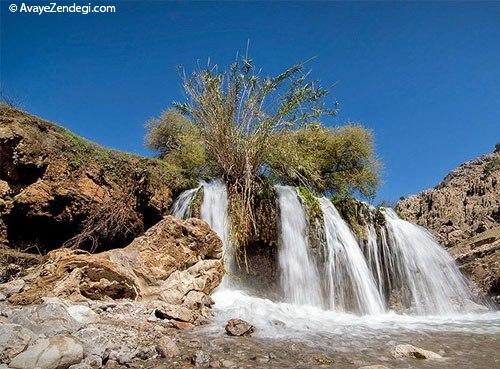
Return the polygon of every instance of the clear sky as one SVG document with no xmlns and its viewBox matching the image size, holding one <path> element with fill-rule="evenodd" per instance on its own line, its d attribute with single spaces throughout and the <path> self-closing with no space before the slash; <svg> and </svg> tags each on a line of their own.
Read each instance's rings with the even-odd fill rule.
<svg viewBox="0 0 500 369">
<path fill-rule="evenodd" d="M 500 3 L 428 3 L 243 2 L 235 3 L 186 2 L 98 1 L 93 4 L 116 4 L 115 14 L 36 14 L 12 13 L 7 8 L 12 3 L 20 5 L 22 0 L 1 1 L 1 80 L 4 93 L 18 99 L 26 110 L 58 123 L 100 144 L 137 153 L 149 155 L 143 144 L 144 124 L 149 117 L 156 116 L 174 100 L 183 99 L 176 66 L 182 65 L 189 70 L 210 58 L 221 66 L 232 62 L 237 51 L 244 51 L 249 38 L 251 56 L 266 74 L 273 74 L 296 62 L 317 57 L 310 66 L 312 77 L 321 80 L 325 86 L 337 83 L 331 94 L 342 104 L 338 118 L 328 120 L 328 124 L 339 124 L 348 120 L 361 122 L 374 131 L 377 153 L 384 164 L 383 181 L 377 200 L 392 200 L 436 185 L 448 171 L 464 161 L 491 151 L 500 137 Z"/>
</svg>

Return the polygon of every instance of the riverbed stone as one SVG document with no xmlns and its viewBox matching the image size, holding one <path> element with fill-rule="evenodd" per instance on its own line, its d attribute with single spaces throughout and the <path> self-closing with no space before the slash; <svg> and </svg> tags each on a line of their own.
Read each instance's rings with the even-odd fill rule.
<svg viewBox="0 0 500 369">
<path fill-rule="evenodd" d="M 162 336 L 164 337 L 161 337 L 156 346 L 156 350 L 158 351 L 159 355 L 165 358 L 172 358 L 176 357 L 180 355 L 180 351 L 176 344 L 171 338 L 167 336 Z"/>
<path fill-rule="evenodd" d="M 426 359 L 435 359 L 442 358 L 442 356 L 434 352 L 427 350 L 408 344 L 401 344 L 396 346 L 392 349 L 391 353 L 394 358 L 405 358 Z"/>
<path fill-rule="evenodd" d="M 83 358 L 83 347 L 76 339 L 70 336 L 63 335 L 59 335 L 48 338 L 40 339 L 30 346 L 23 352 L 13 358 L 9 365 L 13 369 L 30 369 L 34 368 L 45 369 L 65 369 L 80 362 Z"/>
<path fill-rule="evenodd" d="M 210 364 L 210 356 L 202 350 L 198 350 L 195 354 L 194 361 L 195 367 L 200 368 L 208 368 Z"/>
<path fill-rule="evenodd" d="M 225 329 L 228 335 L 235 336 L 246 336 L 250 335 L 255 331 L 255 327 L 247 322 L 243 320 L 239 319 L 232 319 L 227 322 Z"/>
</svg>

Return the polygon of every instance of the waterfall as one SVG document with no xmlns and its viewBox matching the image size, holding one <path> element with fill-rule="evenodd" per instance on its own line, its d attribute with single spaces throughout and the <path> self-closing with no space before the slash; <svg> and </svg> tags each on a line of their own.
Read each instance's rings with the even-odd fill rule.
<svg viewBox="0 0 500 369">
<path fill-rule="evenodd" d="M 279 218 L 280 222 L 280 239 L 279 262 L 281 273 L 280 279 L 284 294 L 287 301 L 295 304 L 306 305 L 321 306 L 321 288 L 318 270 L 316 265 L 309 250 L 306 215 L 304 209 L 294 188 L 286 186 L 276 186 L 280 214 Z"/>
<path fill-rule="evenodd" d="M 177 198 L 171 207 L 170 211 L 172 215 L 178 218 L 182 219 L 186 219 L 191 217 L 191 207 L 193 199 L 195 195 L 200 188 L 201 187 L 190 189 L 182 192 Z"/>
<path fill-rule="evenodd" d="M 473 297 L 464 278 L 452 258 L 433 238 L 425 229 L 400 219 L 392 209 L 383 209 L 387 226 L 367 225 L 367 239 L 363 252 L 352 231 L 328 198 L 318 198 L 322 212 L 325 238 L 321 243 L 323 247 L 314 253 L 309 244 L 309 227 L 305 209 L 294 187 L 276 186 L 279 210 L 279 242 L 278 259 L 283 296 L 286 302 L 298 305 L 307 305 L 337 311 L 365 314 L 379 314 L 385 311 L 387 301 L 400 304 L 411 312 L 420 315 L 430 314 L 445 315 L 474 311 L 479 305 L 472 303 Z M 236 272 L 229 234 L 228 198 L 226 186 L 222 180 L 217 179 L 209 182 L 201 182 L 199 187 L 185 191 L 176 199 L 171 209 L 172 214 L 181 218 L 190 218 L 192 202 L 197 191 L 202 187 L 203 195 L 200 212 L 201 216 L 219 236 L 223 243 L 224 262 L 227 273 L 218 292 L 221 298 L 231 299 L 228 294 L 234 293 L 234 287 L 239 288 L 232 275 Z"/>
<path fill-rule="evenodd" d="M 381 297 L 384 293 L 384 277 L 382 267 L 381 252 L 380 254 L 379 250 L 376 231 L 374 225 L 370 224 L 367 228 L 367 248 L 366 252 L 367 256 L 367 262 L 371 272 L 375 279 L 378 291 Z"/>
<path fill-rule="evenodd" d="M 363 314 L 378 314 L 384 311 L 383 303 L 367 264 L 354 235 L 331 202 L 326 198 L 319 199 L 324 218 L 326 237 L 326 259 L 325 268 L 327 287 L 327 292 L 329 296 L 329 307 L 336 310 L 349 311 L 355 310 Z"/>
<path fill-rule="evenodd" d="M 388 229 L 390 248 L 387 257 L 391 258 L 391 268 L 392 280 L 399 284 L 406 299 L 416 314 L 440 314 L 447 315 L 462 312 L 469 311 L 472 304 L 472 295 L 469 290 L 466 280 L 451 257 L 433 238 L 430 233 L 423 228 L 403 220 L 391 209 L 383 209 Z"/>
</svg>

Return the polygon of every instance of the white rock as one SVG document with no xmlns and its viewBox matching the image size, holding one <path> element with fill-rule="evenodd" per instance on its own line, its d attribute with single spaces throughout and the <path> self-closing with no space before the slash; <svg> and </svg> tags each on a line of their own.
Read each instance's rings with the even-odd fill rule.
<svg viewBox="0 0 500 369">
<path fill-rule="evenodd" d="M 17 324 L 0 324 L 0 357 L 8 362 L 14 357 L 26 349 L 33 337 L 33 333 L 27 329 Z"/>
<path fill-rule="evenodd" d="M 38 306 L 29 306 L 13 312 L 9 318 L 13 323 L 22 325 L 37 334 L 43 334 L 47 336 L 70 333 L 77 331 L 81 326 L 66 310 L 64 306 L 58 303 L 49 303 Z"/>
<path fill-rule="evenodd" d="M 82 305 L 74 305 L 72 306 L 71 306 L 66 309 L 70 316 L 78 322 L 82 324 L 88 324 L 93 322 L 97 319 L 97 315 L 93 310 L 86 306 Z"/>
<path fill-rule="evenodd" d="M 30 369 L 34 368 L 43 369 L 65 369 L 82 361 L 83 357 L 83 347 L 74 337 L 60 335 L 38 340 L 32 345 L 28 347 L 25 351 L 13 358 L 9 365 L 13 369 Z"/>
</svg>

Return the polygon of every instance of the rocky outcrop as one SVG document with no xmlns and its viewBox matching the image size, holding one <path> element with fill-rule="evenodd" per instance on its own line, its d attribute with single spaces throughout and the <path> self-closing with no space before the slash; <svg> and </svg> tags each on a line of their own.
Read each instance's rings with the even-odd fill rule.
<svg viewBox="0 0 500 369">
<path fill-rule="evenodd" d="M 494 152 L 462 165 L 448 174 L 442 182 L 434 188 L 400 200 L 396 208 L 399 213 L 403 218 L 421 225 L 429 229 L 444 246 L 448 247 L 461 267 L 484 292 L 497 297 L 500 293 L 500 253 L 499 249 L 500 235 L 500 145 L 497 146 Z"/>
<path fill-rule="evenodd" d="M 189 185 L 176 168 L 162 162 L 103 148 L 72 133 L 66 129 L 5 105 L 0 105 L 0 244 L 7 244 L 11 247 L 43 254 L 64 244 L 90 250 L 102 250 L 107 247 L 119 247 L 124 246 L 162 218 L 168 211 L 174 191 Z"/>
<path fill-rule="evenodd" d="M 180 220 L 168 215 L 166 218 L 148 230 L 144 235 L 137 238 L 127 247 L 95 254 L 65 249 L 56 250 L 49 253 L 46 262 L 32 273 L 24 278 L 26 284 L 14 291 L 10 285 L 17 281 L 12 281 L 5 285 L 0 285 L 0 291 L 6 294 L 10 302 L 16 304 L 31 304 L 40 302 L 44 297 L 57 296 L 75 301 L 124 299 L 139 300 L 159 300 L 157 317 L 174 321 L 184 328 L 200 323 L 207 317 L 212 301 L 209 295 L 220 282 L 223 275 L 223 266 L 221 261 L 222 243 L 218 237 L 205 222 L 197 219 Z"/>
</svg>

